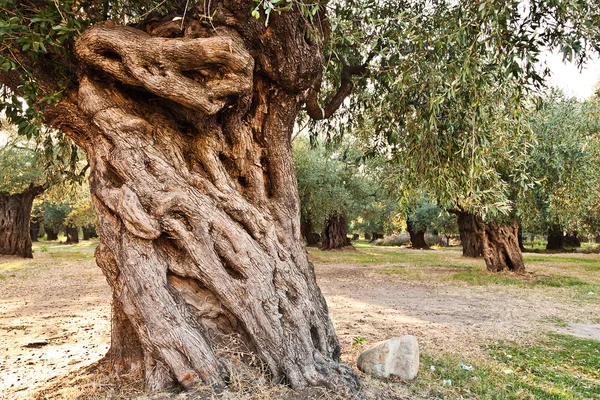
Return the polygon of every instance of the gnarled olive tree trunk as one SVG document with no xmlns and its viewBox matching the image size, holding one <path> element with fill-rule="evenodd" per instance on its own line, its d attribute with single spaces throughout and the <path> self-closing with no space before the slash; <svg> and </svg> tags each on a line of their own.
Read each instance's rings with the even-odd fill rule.
<svg viewBox="0 0 600 400">
<path fill-rule="evenodd" d="M 484 223 L 480 217 L 474 217 L 474 223 L 475 231 L 481 239 L 483 248 L 483 255 L 486 265 L 488 271 L 495 272 L 500 272 L 506 270 L 521 273 L 525 271 L 525 267 L 522 253 L 519 246 L 518 237 L 519 226 L 516 220 L 513 220 L 512 224 L 500 224 L 495 221 Z"/>
<path fill-rule="evenodd" d="M 407 228 L 411 241 L 411 245 L 413 249 L 429 249 L 429 247 L 425 241 L 425 232 L 416 230 L 410 220 L 411 219 L 407 219 Z"/>
<path fill-rule="evenodd" d="M 345 215 L 336 213 L 328 217 L 323 226 L 321 237 L 321 250 L 327 250 L 340 249 L 348 246 L 352 246 L 351 242 L 347 235 L 347 223 Z"/>
<path fill-rule="evenodd" d="M 463 256 L 476 258 L 483 256 L 483 243 L 482 238 L 477 229 L 476 222 L 477 217 L 471 213 L 460 211 L 461 212 L 456 212 L 459 231 L 463 252 Z"/>
<path fill-rule="evenodd" d="M 35 197 L 43 192 L 44 188 L 39 186 L 29 188 L 21 193 L 10 195 L 6 193 L 0 193 L 0 254 L 7 255 L 14 255 L 26 258 L 32 258 L 32 242 L 30 232 L 30 217 L 33 201 Z"/>
<path fill-rule="evenodd" d="M 212 21 L 217 29 L 206 28 L 198 21 L 187 21 L 182 32 L 179 21 L 154 22 L 138 29 L 103 22 L 84 33 L 75 44 L 78 57 L 85 66 L 80 76 L 76 110 L 71 110 L 71 120 L 53 122 L 67 131 L 86 152 L 90 167 L 90 185 L 98 219 L 99 246 L 95 256 L 113 291 L 112 364 L 116 372 L 143 370 L 148 388 L 159 389 L 176 384 L 191 388 L 200 381 L 217 387 L 226 384 L 229 376 L 221 347 L 236 336 L 261 358 L 274 380 L 289 383 L 294 389 L 316 384 L 350 392 L 355 382 L 351 371 L 339 363 L 340 347 L 300 234 L 300 212 L 290 138 L 298 110 L 305 103 L 322 71 L 321 43 L 307 40 L 305 19 L 296 11 L 272 17 L 268 27 L 250 17 L 248 1 L 231 1 L 218 5 Z"/>
</svg>

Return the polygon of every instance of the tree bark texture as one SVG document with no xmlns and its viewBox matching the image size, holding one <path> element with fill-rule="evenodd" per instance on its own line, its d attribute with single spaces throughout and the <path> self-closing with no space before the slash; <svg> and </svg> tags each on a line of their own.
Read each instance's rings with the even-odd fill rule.
<svg viewBox="0 0 600 400">
<path fill-rule="evenodd" d="M 189 389 L 201 381 L 212 386 L 225 385 L 230 373 L 224 348 L 235 336 L 258 355 L 275 381 L 288 383 L 296 390 L 314 384 L 351 392 L 356 382 L 349 368 L 339 364 L 340 348 L 301 235 L 299 201 L 291 148 L 291 135 L 296 116 L 322 70 L 322 45 L 306 40 L 306 22 L 296 10 L 272 16 L 268 28 L 250 16 L 249 2 L 231 1 L 216 5 L 213 21 L 217 29 L 205 28 L 199 21 L 189 20 L 180 31 L 181 21 L 148 24 L 140 30 L 104 22 L 88 30 L 76 41 L 76 53 L 83 64 L 76 102 L 63 105 L 71 119 L 53 121 L 85 149 L 90 166 L 90 186 L 98 220 L 99 245 L 95 257 L 113 291 L 112 345 L 109 355 L 116 373 L 141 371 L 151 391 L 178 384 Z"/>
<path fill-rule="evenodd" d="M 563 250 L 563 243 L 564 233 L 562 229 L 559 225 L 551 225 L 548 230 L 547 243 L 546 250 Z"/>
<path fill-rule="evenodd" d="M 425 236 L 424 238 L 425 232 L 423 231 L 418 231 L 414 229 L 413 225 L 409 219 L 407 219 L 407 229 L 409 233 L 411 244 L 412 249 L 429 249 L 429 247 L 425 241 Z"/>
<path fill-rule="evenodd" d="M 462 211 L 457 213 L 457 220 L 463 252 L 463 256 L 476 258 L 483 256 L 483 241 L 477 229 L 477 217 L 470 213 Z"/>
<path fill-rule="evenodd" d="M 327 250 L 340 249 L 348 246 L 352 246 L 350 239 L 347 236 L 347 223 L 345 215 L 336 213 L 332 215 L 325 221 L 321 235 L 321 250 Z"/>
<path fill-rule="evenodd" d="M 519 247 L 518 238 L 519 225 L 515 219 L 511 225 L 507 224 L 500 224 L 494 221 L 486 224 L 478 216 L 473 219 L 475 231 L 481 239 L 483 248 L 483 255 L 488 272 L 500 272 L 506 270 L 521 273 L 525 271 L 525 267 L 523 257 Z"/>
<path fill-rule="evenodd" d="M 80 243 L 79 242 L 79 229 L 76 227 L 66 227 L 65 229 L 67 238 L 66 240 L 66 244 Z"/>
<path fill-rule="evenodd" d="M 14 255 L 25 258 L 32 258 L 32 242 L 30 232 L 30 216 L 34 198 L 39 194 L 43 192 L 44 188 L 36 186 L 37 187 L 31 187 L 22 193 L 10 195 L 6 193 L 0 193 L 0 254 L 7 255 Z"/>
</svg>

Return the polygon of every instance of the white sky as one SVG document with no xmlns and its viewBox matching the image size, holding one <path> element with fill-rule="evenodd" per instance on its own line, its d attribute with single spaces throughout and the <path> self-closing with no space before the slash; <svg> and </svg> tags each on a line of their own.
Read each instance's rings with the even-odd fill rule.
<svg viewBox="0 0 600 400">
<path fill-rule="evenodd" d="M 600 79 L 600 59 L 596 56 L 585 65 L 581 72 L 574 63 L 563 63 L 561 54 L 553 53 L 546 53 L 542 60 L 545 60 L 552 73 L 547 79 L 548 86 L 561 88 L 567 95 L 574 96 L 581 100 L 588 98 L 594 94 L 595 87 Z"/>
</svg>

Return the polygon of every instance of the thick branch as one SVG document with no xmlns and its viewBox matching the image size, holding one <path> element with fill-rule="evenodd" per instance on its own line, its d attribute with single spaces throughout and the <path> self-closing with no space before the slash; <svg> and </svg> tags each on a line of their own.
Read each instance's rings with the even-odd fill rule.
<svg viewBox="0 0 600 400">
<path fill-rule="evenodd" d="M 228 104 L 232 96 L 250 95 L 252 88 L 253 59 L 245 49 L 243 42 L 235 32 L 227 29 L 219 29 L 218 35 L 207 38 L 169 38 L 153 37 L 146 33 L 133 28 L 106 22 L 97 25 L 83 34 L 76 43 L 76 53 L 82 61 L 92 67 L 108 73 L 121 82 L 131 86 L 141 87 L 158 96 L 166 98 L 209 115 L 215 114 Z"/>
<path fill-rule="evenodd" d="M 373 51 L 369 55 L 366 60 L 362 65 L 358 66 L 347 65 L 346 61 L 342 58 L 341 60 L 342 66 L 340 87 L 327 105 L 323 108 L 319 106 L 318 99 L 322 81 L 322 76 L 317 80 L 314 86 L 314 89 L 309 96 L 306 103 L 306 109 L 308 114 L 312 119 L 317 120 L 327 119 L 333 115 L 352 91 L 354 86 L 352 79 L 353 76 L 364 76 L 368 71 L 367 65 L 371 61 L 375 54 Z"/>
</svg>

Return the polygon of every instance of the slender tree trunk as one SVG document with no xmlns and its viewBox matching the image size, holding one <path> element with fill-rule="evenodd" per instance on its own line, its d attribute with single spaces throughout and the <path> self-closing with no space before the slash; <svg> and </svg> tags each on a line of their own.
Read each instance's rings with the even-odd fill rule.
<svg viewBox="0 0 600 400">
<path fill-rule="evenodd" d="M 78 227 L 65 227 L 67 239 L 66 240 L 66 244 L 79 243 L 79 231 Z"/>
<path fill-rule="evenodd" d="M 551 225 L 548 230 L 548 234 L 546 250 L 563 250 L 563 240 L 564 236 L 562 228 L 558 225 Z"/>
<path fill-rule="evenodd" d="M 458 219 L 457 220 L 461 242 L 463 250 L 463 256 L 476 258 L 483 256 L 483 239 L 477 229 L 476 222 L 477 217 L 475 215 L 465 212 L 457 212 Z"/>
<path fill-rule="evenodd" d="M 345 215 L 336 213 L 330 217 L 325 221 L 321 236 L 322 248 L 324 250 L 340 249 L 348 246 L 352 246 L 350 239 L 347 236 L 347 223 Z"/>
<path fill-rule="evenodd" d="M 58 232 L 50 228 L 46 227 L 44 227 L 45 233 L 46 231 L 47 240 L 58 240 Z"/>
<path fill-rule="evenodd" d="M 474 224 L 475 230 L 482 239 L 483 249 L 483 255 L 488 272 L 500 272 L 506 270 L 521 273 L 525 271 L 525 267 L 523 257 L 518 242 L 518 235 L 519 225 L 515 219 L 511 225 L 501 225 L 494 221 L 486 224 L 478 217 L 474 217 Z"/>
<path fill-rule="evenodd" d="M 236 337 L 260 358 L 274 379 L 298 389 L 312 385 L 326 386 L 350 394 L 356 386 L 355 375 L 339 362 L 340 348 L 312 267 L 308 261 L 300 230 L 300 210 L 290 138 L 297 114 L 322 72 L 322 45 L 306 39 L 305 18 L 296 11 L 271 16 L 268 29 L 249 16 L 250 2 L 234 1 L 221 4 L 212 21 L 217 27 L 206 28 L 198 21 L 187 21 L 182 40 L 178 22 L 146 26 L 146 32 L 105 22 L 85 32 L 76 43 L 77 56 L 89 67 L 81 70 L 76 111 L 69 114 L 73 120 L 57 121 L 86 152 L 90 167 L 90 183 L 101 241 L 95 256 L 113 291 L 113 324 L 110 357 L 114 371 L 142 372 L 149 389 L 159 389 L 176 384 L 191 388 L 201 381 L 218 388 L 229 380 L 226 358 L 232 353 L 232 337 Z M 237 30 L 218 25 L 226 22 Z"/>
<path fill-rule="evenodd" d="M 30 232 L 30 217 L 33 201 L 36 196 L 43 192 L 43 188 L 39 186 L 34 186 L 21 193 L 11 195 L 4 193 L 0 193 L 0 254 L 7 255 L 14 255 L 26 258 L 32 258 L 32 244 Z"/>
<path fill-rule="evenodd" d="M 429 247 L 425 241 L 425 236 L 424 238 L 425 232 L 423 231 L 419 231 L 414 229 L 412 222 L 407 218 L 407 229 L 410 235 L 411 245 L 413 249 L 429 249 Z"/>
</svg>

